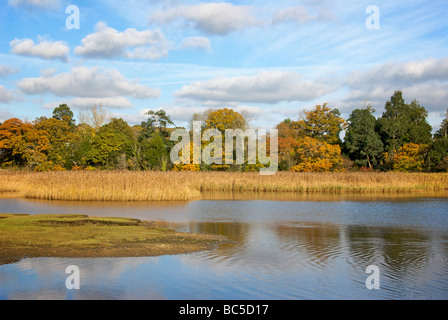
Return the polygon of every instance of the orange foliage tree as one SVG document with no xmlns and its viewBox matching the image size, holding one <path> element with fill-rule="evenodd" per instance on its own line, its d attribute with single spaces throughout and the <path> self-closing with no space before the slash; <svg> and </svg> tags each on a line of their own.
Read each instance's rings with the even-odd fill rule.
<svg viewBox="0 0 448 320">
<path fill-rule="evenodd" d="M 324 172 L 339 171 L 341 167 L 342 163 L 341 149 L 339 145 L 332 145 L 322 141 L 308 137 L 306 137 L 299 141 L 296 153 L 298 164 L 292 168 L 292 172 Z"/>
<path fill-rule="evenodd" d="M 333 109 L 327 106 L 327 103 L 322 105 L 318 105 L 311 111 L 305 113 L 306 116 L 304 120 L 298 121 L 298 125 L 306 136 L 331 144 L 342 144 L 339 136 L 342 130 L 347 127 L 347 123 L 344 119 L 340 117 L 340 113 L 338 109 Z"/>
<path fill-rule="evenodd" d="M 16 118 L 11 119 L 7 120 L 0 126 L 0 154 L 3 159 L 3 165 L 10 165 L 12 164 L 17 165 L 23 165 L 26 161 L 24 153 L 24 146 L 23 139 L 25 134 L 34 127 L 31 124 L 22 122 L 21 120 Z"/>
<path fill-rule="evenodd" d="M 424 144 L 419 144 L 409 143 L 404 145 L 403 145 L 393 157 L 392 159 L 393 163 L 393 167 L 395 171 L 406 172 L 419 172 L 423 170 L 425 154 L 428 150 L 428 145 Z"/>
</svg>

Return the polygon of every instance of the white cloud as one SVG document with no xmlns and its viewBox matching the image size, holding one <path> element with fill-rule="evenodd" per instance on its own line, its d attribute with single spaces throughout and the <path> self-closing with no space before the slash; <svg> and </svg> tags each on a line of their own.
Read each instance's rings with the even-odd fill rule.
<svg viewBox="0 0 448 320">
<path fill-rule="evenodd" d="M 310 14 L 307 8 L 303 6 L 297 6 L 295 7 L 290 7 L 285 9 L 279 10 L 275 13 L 273 19 L 272 19 L 274 24 L 285 22 L 292 22 L 303 23 L 314 20 L 318 19 L 320 17 Z"/>
<path fill-rule="evenodd" d="M 7 103 L 11 102 L 15 100 L 15 96 L 12 92 L 1 85 L 0 86 L 0 103 Z"/>
<path fill-rule="evenodd" d="M 203 82 L 197 82 L 184 86 L 174 94 L 180 98 L 186 98 L 204 102 L 210 101 L 227 102 L 262 103 L 274 104 L 283 101 L 310 101 L 322 96 L 334 90 L 333 86 L 322 82 L 302 80 L 298 74 L 290 72 L 276 71 L 266 71 L 254 76 L 243 76 L 228 78 L 222 77 Z"/>
<path fill-rule="evenodd" d="M 110 98 L 104 97 L 106 98 L 77 98 L 55 102 L 48 103 L 44 105 L 44 108 L 53 109 L 57 106 L 62 104 L 66 104 L 72 109 L 83 109 L 91 107 L 95 105 L 101 105 L 106 108 L 113 109 L 129 109 L 134 108 L 132 104 L 127 98 L 123 97 L 118 97 Z"/>
<path fill-rule="evenodd" d="M 14 117 L 12 113 L 8 110 L 3 108 L 0 108 L 0 122 L 4 122 L 5 120 L 10 119 Z"/>
<path fill-rule="evenodd" d="M 448 58 L 443 58 L 439 59 L 428 59 L 401 63 L 391 62 L 385 63 L 363 72 L 356 71 L 352 72 L 345 84 L 350 90 L 347 96 L 343 99 L 341 103 L 345 109 L 357 107 L 361 107 L 367 99 L 370 104 L 378 109 L 382 108 L 396 90 L 401 90 L 407 102 L 416 99 L 430 112 L 436 112 L 445 110 L 447 106 L 448 96 Z"/>
<path fill-rule="evenodd" d="M 8 0 L 8 4 L 16 8 L 21 6 L 28 7 L 50 8 L 58 8 L 60 5 L 60 0 Z"/>
<path fill-rule="evenodd" d="M 434 80 L 441 81 L 448 81 L 448 58 L 442 58 L 440 59 L 429 59 L 402 63 L 390 62 L 380 65 L 364 72 L 352 72 L 348 82 L 349 87 L 353 87 L 374 86 L 378 84 L 388 84 L 401 86 L 413 84 L 417 82 L 422 82 Z"/>
<path fill-rule="evenodd" d="M 0 77 L 9 75 L 13 74 L 17 72 L 17 70 L 5 65 L 0 65 Z"/>
<path fill-rule="evenodd" d="M 250 27 L 264 25 L 263 21 L 255 17 L 252 13 L 253 6 L 236 6 L 231 3 L 221 3 L 207 3 L 191 6 L 179 6 L 166 10 L 155 11 L 150 18 L 150 22 L 167 24 L 179 19 L 185 20 L 193 24 L 193 27 L 207 33 L 217 35 L 225 35 L 235 31 L 241 30 Z"/>
<path fill-rule="evenodd" d="M 31 56 L 49 60 L 58 59 L 62 61 L 68 61 L 68 55 L 70 50 L 66 42 L 60 41 L 50 41 L 43 38 L 39 36 L 39 43 L 35 44 L 33 40 L 29 39 L 17 39 L 17 38 L 10 42 L 10 44 L 13 53 L 24 56 Z"/>
<path fill-rule="evenodd" d="M 190 37 L 183 39 L 179 46 L 180 49 L 197 49 L 204 50 L 210 52 L 211 52 L 211 46 L 210 41 L 208 38 L 202 37 Z"/>
<path fill-rule="evenodd" d="M 95 27 L 95 33 L 90 34 L 81 40 L 83 45 L 76 47 L 74 53 L 89 58 L 102 58 L 123 57 L 141 59 L 148 59 L 152 60 L 159 59 L 168 55 L 169 42 L 165 38 L 163 34 L 159 29 L 151 30 L 139 31 L 133 28 L 129 28 L 122 32 L 120 32 L 113 28 L 109 27 L 103 22 L 99 22 Z M 136 48 L 134 51 L 127 49 Z"/>
<path fill-rule="evenodd" d="M 27 78 L 23 79 L 18 83 L 18 87 L 24 92 L 28 94 L 40 94 L 51 93 L 57 96 L 64 97 L 97 98 L 127 96 L 143 99 L 150 98 L 154 98 L 160 96 L 160 89 L 151 88 L 140 84 L 135 81 L 129 81 L 115 69 L 102 71 L 97 68 L 77 67 L 68 72 L 47 76 L 43 76 L 36 78 Z"/>
</svg>

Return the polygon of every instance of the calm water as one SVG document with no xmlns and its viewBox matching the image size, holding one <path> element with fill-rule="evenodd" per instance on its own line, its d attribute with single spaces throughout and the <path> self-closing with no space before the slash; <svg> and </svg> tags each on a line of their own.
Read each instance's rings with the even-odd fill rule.
<svg viewBox="0 0 448 320">
<path fill-rule="evenodd" d="M 448 299 L 448 198 L 436 197 L 358 197 L 337 195 L 329 196 L 267 196 L 261 201 L 257 195 L 209 194 L 206 200 L 184 203 L 82 203 L 33 201 L 18 199 L 0 199 L 0 212 L 37 214 L 58 213 L 129 217 L 162 222 L 166 225 L 181 231 L 219 234 L 227 237 L 231 241 L 208 251 L 184 255 L 143 258 L 96 259 L 72 259 L 50 258 L 26 259 L 16 264 L 0 266 L 0 299 L 239 299 Z M 81 271 L 81 291 L 68 291 L 65 287 L 65 268 L 70 265 L 77 265 Z M 366 290 L 366 267 L 373 264 L 380 268 L 380 290 Z"/>
</svg>

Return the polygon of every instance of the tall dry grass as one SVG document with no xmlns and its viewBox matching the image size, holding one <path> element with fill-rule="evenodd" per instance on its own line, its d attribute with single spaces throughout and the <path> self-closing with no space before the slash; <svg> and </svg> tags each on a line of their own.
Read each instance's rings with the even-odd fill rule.
<svg viewBox="0 0 448 320">
<path fill-rule="evenodd" d="M 175 173 L 141 172 L 105 172 L 57 172 L 35 173 L 0 173 L 0 191 L 7 193 L 15 192 L 19 196 L 28 198 L 52 200 L 68 200 L 73 201 L 77 200 L 96 201 L 169 201 L 185 201 L 200 197 L 200 192 L 189 188 L 185 183 L 179 183 L 179 179 L 175 179 Z"/>
<path fill-rule="evenodd" d="M 0 172 L 0 194 L 13 194 L 18 197 L 53 200 L 120 201 L 184 201 L 197 199 L 201 198 L 201 191 L 303 192 L 327 192 L 388 193 L 433 191 L 448 190 L 448 174 L 402 173 L 279 173 L 273 176 L 261 176 L 257 173 L 197 172 L 145 172 L 111 171 L 86 172 L 48 172 L 44 173 Z"/>
</svg>

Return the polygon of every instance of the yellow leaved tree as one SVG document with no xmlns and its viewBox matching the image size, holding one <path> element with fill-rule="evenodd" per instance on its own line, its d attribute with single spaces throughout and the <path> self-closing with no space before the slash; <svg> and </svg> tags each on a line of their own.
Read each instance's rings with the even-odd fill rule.
<svg viewBox="0 0 448 320">
<path fill-rule="evenodd" d="M 308 137 L 299 140 L 296 156 L 298 160 L 298 164 L 292 168 L 292 172 L 324 172 L 341 171 L 342 159 L 340 145 L 334 145 Z"/>
</svg>

